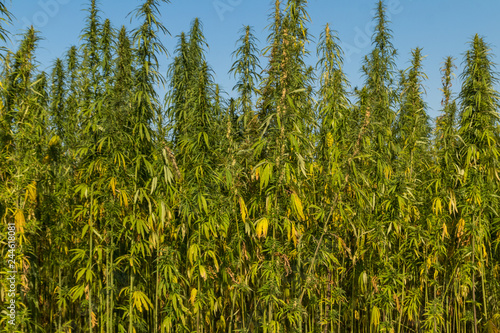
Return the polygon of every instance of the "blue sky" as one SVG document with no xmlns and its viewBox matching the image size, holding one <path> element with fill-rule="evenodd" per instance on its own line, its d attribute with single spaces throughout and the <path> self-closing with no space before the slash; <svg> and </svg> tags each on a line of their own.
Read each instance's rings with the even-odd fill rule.
<svg viewBox="0 0 500 333">
<path fill-rule="evenodd" d="M 440 70 L 444 57 L 450 55 L 456 58 L 457 76 L 462 72 L 463 53 L 469 48 L 467 44 L 475 33 L 482 35 L 491 46 L 494 55 L 500 53 L 500 19 L 500 0 L 385 0 L 394 36 L 393 44 L 398 50 L 397 64 L 399 69 L 406 69 L 409 65 L 411 48 L 422 47 L 425 55 L 424 70 L 428 77 L 425 83 L 427 93 L 428 111 L 433 118 L 439 114 L 441 97 L 441 77 Z M 165 36 L 163 41 L 171 56 L 161 58 L 162 73 L 166 73 L 167 67 L 171 60 L 178 36 L 183 31 L 188 31 L 193 18 L 199 17 L 203 24 L 205 36 L 209 45 L 207 59 L 215 73 L 215 79 L 229 95 L 235 82 L 227 73 L 233 61 L 231 57 L 242 25 L 252 25 L 259 40 L 259 48 L 264 48 L 268 32 L 266 28 L 273 1 L 269 0 L 172 0 L 170 4 L 161 5 L 162 21 L 172 35 Z M 313 38 L 309 48 L 312 52 L 308 60 L 308 64 L 316 64 L 316 41 L 327 22 L 338 32 L 345 54 L 345 69 L 352 86 L 361 86 L 363 82 L 360 71 L 362 59 L 371 49 L 370 40 L 373 28 L 373 11 L 377 0 L 308 0 L 308 10 L 311 20 L 309 30 Z M 14 34 L 13 38 L 31 23 L 40 32 L 43 38 L 38 51 L 38 60 L 42 69 L 53 63 L 54 59 L 62 56 L 70 46 L 79 43 L 79 36 L 83 27 L 89 0 L 6 0 L 6 5 L 15 17 L 12 26 L 7 28 Z M 140 4 L 141 0 L 100 0 L 101 18 L 110 18 L 115 28 L 125 25 L 130 28 L 136 27 L 139 22 L 130 21 L 128 14 Z M 457 79 L 454 83 L 454 92 L 458 93 L 461 82 Z M 494 56 L 493 60 L 497 62 L 498 58 Z"/>
</svg>

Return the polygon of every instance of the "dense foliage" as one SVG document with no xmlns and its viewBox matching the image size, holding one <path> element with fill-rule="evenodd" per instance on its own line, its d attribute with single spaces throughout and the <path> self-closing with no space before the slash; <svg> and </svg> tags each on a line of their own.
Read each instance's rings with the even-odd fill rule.
<svg viewBox="0 0 500 333">
<path fill-rule="evenodd" d="M 190 31 L 180 34 L 169 69 L 162 73 L 157 59 L 169 55 L 161 41 L 168 32 L 159 19 L 160 6 L 169 0 L 145 0 L 132 14 L 140 24 L 135 30 L 116 29 L 109 20 L 102 19 L 95 0 L 90 0 L 81 45 L 70 47 L 64 57 L 55 60 L 47 73 L 37 69 L 36 52 L 40 36 L 32 27 L 26 31 L 17 51 L 1 48 L 0 99 L 0 189 L 1 271 L 9 274 L 7 229 L 16 226 L 16 325 L 9 324 L 8 310 L 2 306 L 1 331 L 35 332 L 500 332 L 499 96 L 496 90 L 497 76 L 488 44 L 477 34 L 470 42 L 463 61 L 460 91 L 453 92 L 454 58 L 444 60 L 442 113 L 433 124 L 426 111 L 422 48 L 412 50 L 410 68 L 397 72 L 391 32 L 383 1 L 378 1 L 372 51 L 366 56 L 362 68 L 364 86 L 352 89 L 343 70 L 343 54 L 335 31 L 327 24 L 317 43 L 317 67 L 306 66 L 310 39 L 306 0 L 277 0 L 270 16 L 268 44 L 261 52 L 251 26 L 243 27 L 230 73 L 237 80 L 233 98 L 226 101 L 205 58 L 207 43 L 200 20 L 194 19 Z M 6 42 L 11 15 L 1 2 L 0 40 Z M 1 303 L 6 305 L 8 281 L 2 277 Z M 163 83 L 169 89 L 164 100 L 155 89 Z"/>
</svg>

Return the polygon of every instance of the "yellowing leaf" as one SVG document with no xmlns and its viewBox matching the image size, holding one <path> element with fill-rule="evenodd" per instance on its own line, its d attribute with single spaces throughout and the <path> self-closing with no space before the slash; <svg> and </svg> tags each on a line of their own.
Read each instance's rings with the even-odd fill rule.
<svg viewBox="0 0 500 333">
<path fill-rule="evenodd" d="M 265 217 L 264 217 L 257 222 L 256 233 L 257 233 L 257 237 L 261 238 L 262 237 L 266 237 L 267 235 L 269 223 L 268 219 Z"/>
<path fill-rule="evenodd" d="M 483 244 L 482 243 L 483 257 L 483 258 L 487 258 L 488 257 L 485 245 Z"/>
<path fill-rule="evenodd" d="M 295 194 L 297 193 L 292 193 L 291 198 L 292 204 L 296 212 L 303 221 L 305 218 L 303 211 L 303 207 L 301 201 L 297 195 Z"/>
<path fill-rule="evenodd" d="M 140 312 L 142 312 L 143 308 L 147 311 L 152 305 L 151 301 L 149 299 L 143 292 L 139 291 L 135 291 L 133 294 L 133 302 L 136 309 Z"/>
<path fill-rule="evenodd" d="M 298 243 L 297 237 L 298 233 L 296 229 L 294 224 L 292 224 L 292 239 L 294 243 L 295 246 L 297 246 L 297 241 Z"/>
<path fill-rule="evenodd" d="M 207 277 L 207 275 L 206 270 L 204 266 L 200 265 L 199 268 L 200 275 L 205 281 Z"/>
<path fill-rule="evenodd" d="M 458 223 L 457 230 L 457 236 L 460 240 L 463 233 L 465 224 L 465 220 L 462 218 L 461 218 Z"/>
<path fill-rule="evenodd" d="M 199 194 L 198 197 L 198 204 L 201 211 L 201 209 L 204 210 L 208 215 L 208 206 L 205 197 L 203 195 Z"/>
<path fill-rule="evenodd" d="M 475 200 L 478 205 L 481 206 L 481 201 L 482 203 L 481 197 L 479 193 L 478 192 L 475 196 Z"/>
<path fill-rule="evenodd" d="M 196 260 L 197 260 L 198 256 L 199 249 L 197 244 L 192 244 L 188 250 L 188 258 L 192 265 Z"/>
<path fill-rule="evenodd" d="M 372 324 L 375 328 L 379 328 L 378 327 L 380 323 L 380 311 L 378 307 L 376 306 L 374 306 L 372 310 L 371 319 L 371 326 Z"/>
<path fill-rule="evenodd" d="M 116 178 L 114 177 L 112 177 L 110 181 L 110 184 L 109 185 L 112 190 L 113 194 L 115 194 L 116 190 Z"/>
<path fill-rule="evenodd" d="M 448 192 L 450 193 L 449 210 L 450 214 L 452 214 L 454 212 L 458 212 L 458 210 L 456 204 L 456 199 L 453 191 L 451 190 Z"/>
<path fill-rule="evenodd" d="M 244 201 L 242 197 L 239 197 L 239 200 L 240 210 L 243 222 L 245 223 L 247 214 L 248 214 L 248 211 Z"/>
<path fill-rule="evenodd" d="M 15 214 L 15 219 L 16 229 L 18 229 L 20 233 L 24 233 L 25 218 L 24 217 L 23 211 L 20 209 L 18 209 Z"/>
<path fill-rule="evenodd" d="M 189 299 L 192 305 L 194 305 L 194 303 L 196 299 L 197 293 L 197 289 L 195 288 L 194 287 L 191 291 L 190 299 Z"/>
<path fill-rule="evenodd" d="M 125 191 L 121 191 L 120 201 L 121 205 L 126 206 L 124 207 L 128 207 L 128 198 Z"/>
<path fill-rule="evenodd" d="M 447 226 L 445 222 L 443 222 L 443 228 L 442 239 L 444 240 L 445 237 L 449 237 L 448 231 L 447 230 Z"/>
<path fill-rule="evenodd" d="M 96 327 L 96 326 L 98 322 L 97 317 L 95 313 L 95 312 L 92 311 L 91 316 L 92 322 L 92 326 L 93 328 Z"/>
<path fill-rule="evenodd" d="M 273 170 L 273 165 L 269 163 L 263 168 L 263 169 L 260 180 L 260 189 L 266 188 L 272 176 Z"/>
<path fill-rule="evenodd" d="M 226 322 L 224 316 L 225 315 L 221 315 L 219 319 L 219 321 L 221 324 L 222 329 L 225 330 L 226 326 Z"/>
<path fill-rule="evenodd" d="M 60 137 L 56 135 L 55 135 L 50 139 L 49 144 L 49 146 L 57 145 L 60 141 Z"/>
<path fill-rule="evenodd" d="M 433 202 L 432 209 L 435 215 L 436 214 L 440 214 L 442 210 L 442 206 L 441 199 L 439 198 L 435 198 Z"/>
<path fill-rule="evenodd" d="M 392 175 L 392 169 L 388 166 L 386 167 L 384 167 L 384 175 L 386 179 L 390 179 L 390 178 Z"/>
<path fill-rule="evenodd" d="M 35 181 L 33 182 L 27 186 L 25 195 L 25 199 L 27 202 L 28 198 L 31 202 L 36 202 L 36 198 L 37 192 L 36 185 L 37 185 Z"/>
<path fill-rule="evenodd" d="M 332 136 L 331 132 L 328 132 L 326 136 L 326 144 L 328 148 L 332 147 L 334 142 L 333 136 Z"/>
</svg>

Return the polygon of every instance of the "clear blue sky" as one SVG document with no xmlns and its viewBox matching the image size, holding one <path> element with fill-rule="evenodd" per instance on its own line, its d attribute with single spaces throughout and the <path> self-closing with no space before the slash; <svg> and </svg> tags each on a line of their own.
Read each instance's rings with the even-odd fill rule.
<svg viewBox="0 0 500 333">
<path fill-rule="evenodd" d="M 386 0 L 394 37 L 393 43 L 398 50 L 397 65 L 400 70 L 409 66 L 411 48 L 422 47 L 425 55 L 424 70 L 428 77 L 426 85 L 429 114 L 433 117 L 439 114 L 441 97 L 440 93 L 441 81 L 440 69 L 444 57 L 450 55 L 456 58 L 457 74 L 461 74 L 463 55 L 468 48 L 467 43 L 476 32 L 482 35 L 491 46 L 494 54 L 499 54 L 500 36 L 500 0 Z M 162 21 L 172 35 L 164 37 L 164 43 L 170 53 L 170 58 L 161 59 L 162 73 L 165 73 L 177 41 L 176 37 L 183 31 L 188 31 L 193 18 L 199 17 L 203 23 L 205 36 L 209 45 L 207 59 L 214 71 L 216 80 L 226 92 L 231 93 L 234 82 L 227 73 L 233 61 L 231 57 L 241 27 L 248 24 L 254 27 L 261 50 L 266 44 L 268 17 L 272 10 L 272 0 L 172 0 L 170 4 L 161 5 Z M 31 23 L 41 34 L 44 39 L 40 44 L 38 59 L 43 70 L 57 57 L 61 57 L 70 46 L 79 43 L 79 35 L 83 27 L 89 0 L 6 0 L 6 5 L 15 17 L 12 27 L 8 27 L 14 35 Z M 309 47 L 313 51 L 308 61 L 311 65 L 316 63 L 315 42 L 325 24 L 329 23 L 338 33 L 346 53 L 345 70 L 353 86 L 362 86 L 361 69 L 362 58 L 372 49 L 368 38 L 372 35 L 373 22 L 372 18 L 376 0 L 308 0 L 308 10 L 312 21 L 309 26 L 313 41 Z M 101 18 L 109 18 L 117 29 L 123 24 L 131 28 L 136 27 L 138 22 L 131 22 L 127 14 L 140 4 L 142 0 L 100 0 Z M 459 80 L 454 83 L 454 91 L 459 92 Z M 498 61 L 496 55 L 493 60 Z"/>
</svg>

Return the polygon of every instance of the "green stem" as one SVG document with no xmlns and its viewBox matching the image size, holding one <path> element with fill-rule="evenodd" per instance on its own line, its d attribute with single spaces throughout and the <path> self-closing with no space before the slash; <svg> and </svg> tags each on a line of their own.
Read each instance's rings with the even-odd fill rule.
<svg viewBox="0 0 500 333">
<path fill-rule="evenodd" d="M 92 272 L 93 247 L 93 185 L 91 185 L 91 192 L 90 213 L 90 226 L 89 231 L 90 245 L 89 264 L 89 268 Z M 89 303 L 88 307 L 89 325 L 89 332 L 92 333 L 93 328 L 92 325 L 92 281 L 90 281 L 89 286 Z"/>
</svg>

